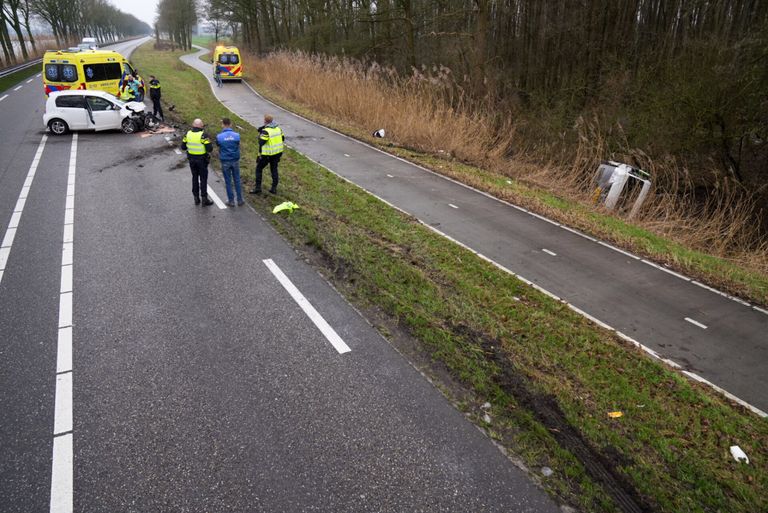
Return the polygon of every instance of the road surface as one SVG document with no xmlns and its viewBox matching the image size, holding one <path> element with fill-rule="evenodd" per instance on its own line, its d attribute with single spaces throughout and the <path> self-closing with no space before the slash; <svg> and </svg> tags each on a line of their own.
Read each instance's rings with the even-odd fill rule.
<svg viewBox="0 0 768 513">
<path fill-rule="evenodd" d="M 43 97 L 39 76 L 0 99 L 0 234 L 3 238 L 0 258 L 0 512 L 80 512 L 467 511 L 557 512 L 558 506 L 439 393 L 250 208 L 198 207 L 191 201 L 189 169 L 163 134 L 86 133 L 55 137 L 42 131 Z M 222 198 L 224 189 L 212 178 L 212 191 Z M 127 54 L 136 42 L 120 47 Z"/>
</svg>

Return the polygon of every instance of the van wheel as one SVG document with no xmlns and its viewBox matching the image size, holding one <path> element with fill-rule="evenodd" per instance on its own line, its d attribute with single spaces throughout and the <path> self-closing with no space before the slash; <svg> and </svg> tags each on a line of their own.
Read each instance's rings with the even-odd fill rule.
<svg viewBox="0 0 768 513">
<path fill-rule="evenodd" d="M 51 132 L 55 135 L 62 135 L 66 134 L 69 130 L 67 123 L 63 120 L 56 118 L 58 119 L 53 119 L 49 121 L 48 126 Z"/>
<path fill-rule="evenodd" d="M 136 125 L 132 119 L 128 118 L 124 118 L 121 124 L 121 129 L 123 133 L 130 134 L 134 133 L 136 130 Z"/>
</svg>

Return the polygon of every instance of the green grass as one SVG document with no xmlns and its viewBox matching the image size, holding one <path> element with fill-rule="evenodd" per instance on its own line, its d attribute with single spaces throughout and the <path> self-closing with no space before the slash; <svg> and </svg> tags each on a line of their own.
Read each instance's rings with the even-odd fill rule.
<svg viewBox="0 0 768 513">
<path fill-rule="evenodd" d="M 0 92 L 4 92 L 12 87 L 16 86 L 20 82 L 41 72 L 41 65 L 36 65 L 26 69 L 18 71 L 0 79 Z M 41 96 L 43 93 L 43 89 L 40 85 Z"/>
<path fill-rule="evenodd" d="M 680 376 L 559 304 L 343 180 L 292 151 L 287 151 L 281 164 L 281 195 L 255 199 L 252 204 L 320 268 L 355 305 L 369 313 L 384 334 L 402 330 L 419 341 L 416 347 L 404 351 L 437 379 L 447 371 L 451 377 L 438 380 L 441 389 L 482 426 L 482 402 L 490 401 L 492 422 L 485 430 L 534 470 L 546 465 L 556 473 L 542 482 L 547 490 L 585 511 L 617 511 L 604 487 L 592 480 L 572 451 L 558 442 L 557 435 L 543 418 L 537 404 L 553 404 L 593 450 L 609 459 L 651 510 L 674 512 L 755 512 L 768 510 L 768 472 L 764 472 L 768 450 L 768 423 L 724 401 L 719 395 Z M 164 100 L 177 105 L 177 114 L 187 121 L 199 116 L 210 124 L 226 114 L 243 127 L 249 126 L 216 101 L 202 75 L 178 62 L 179 52 L 154 52 L 146 45 L 133 54 L 134 63 L 164 80 Z M 257 145 L 255 129 L 243 129 L 243 175 L 250 177 Z M 290 216 L 271 215 L 272 206 L 289 198 L 302 207 Z M 727 452 L 730 445 L 740 445 L 751 458 L 751 465 L 736 464 Z M 625 416 L 609 420 L 607 412 L 618 410 Z"/>
<path fill-rule="evenodd" d="M 550 218 L 653 260 L 708 284 L 761 305 L 768 306 L 768 274 L 759 270 L 747 268 L 729 260 L 686 247 L 679 243 L 658 235 L 622 219 L 590 208 L 579 202 L 558 196 L 547 190 L 535 188 L 500 174 L 441 156 L 422 153 L 372 137 L 367 131 L 313 111 L 311 107 L 291 100 L 268 88 L 250 76 L 248 81 L 266 97 L 287 109 L 432 170 L 544 215 Z"/>
<path fill-rule="evenodd" d="M 192 37 L 192 43 L 203 47 L 207 47 L 214 42 L 214 35 L 196 35 Z M 227 37 L 219 37 L 218 43 L 227 45 L 232 43 L 231 39 Z"/>
</svg>

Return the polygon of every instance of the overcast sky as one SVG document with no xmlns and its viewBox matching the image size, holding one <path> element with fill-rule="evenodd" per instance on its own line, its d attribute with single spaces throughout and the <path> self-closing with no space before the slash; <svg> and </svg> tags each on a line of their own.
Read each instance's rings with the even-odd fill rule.
<svg viewBox="0 0 768 513">
<path fill-rule="evenodd" d="M 154 25 L 158 0 L 109 0 L 113 5 L 122 11 L 131 14 L 152 26 Z"/>
</svg>

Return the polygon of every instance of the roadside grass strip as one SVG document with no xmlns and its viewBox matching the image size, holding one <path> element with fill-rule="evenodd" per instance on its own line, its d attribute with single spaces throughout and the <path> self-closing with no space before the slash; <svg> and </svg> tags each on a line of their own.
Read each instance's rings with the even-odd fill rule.
<svg viewBox="0 0 768 513">
<path fill-rule="evenodd" d="M 544 465 L 555 473 L 539 480 L 548 491 L 585 511 L 631 511 L 625 500 L 644 511 L 691 512 L 721 511 L 751 513 L 768 510 L 768 422 L 664 365 L 614 333 L 597 326 L 568 307 L 519 280 L 295 152 L 288 149 L 281 164 L 281 194 L 254 199 L 253 206 L 326 275 L 341 292 L 430 377 L 452 401 L 510 453 L 516 455 L 535 476 Z M 154 52 L 145 44 L 132 58 L 145 73 L 156 73 L 163 81 L 164 100 L 177 105 L 176 113 L 186 121 L 202 116 L 209 124 L 226 115 L 243 128 L 250 126 L 215 100 L 204 76 L 178 62 L 179 52 Z M 251 179 L 257 145 L 255 129 L 242 129 L 244 161 L 241 166 L 245 180 Z M 273 216 L 270 209 L 287 198 L 303 207 L 288 216 Z M 736 462 L 729 453 L 730 445 L 739 445 L 749 457 L 750 464 Z M 399 332 L 418 340 L 416 346 L 398 345 Z"/>
<path fill-rule="evenodd" d="M 36 76 L 42 68 L 42 64 L 38 66 L 33 66 L 13 73 L 4 77 L 0 78 L 0 96 L 3 92 L 7 92 L 13 87 L 19 85 L 18 83 L 26 79 Z"/>
</svg>

